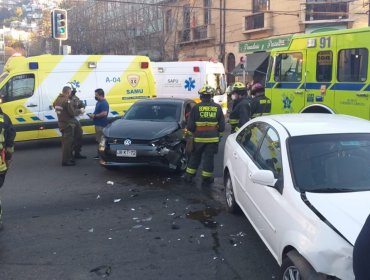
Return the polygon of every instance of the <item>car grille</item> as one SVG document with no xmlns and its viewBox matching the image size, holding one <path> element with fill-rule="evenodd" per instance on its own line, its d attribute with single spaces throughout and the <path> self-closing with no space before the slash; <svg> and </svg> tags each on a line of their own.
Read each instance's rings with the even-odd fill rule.
<svg viewBox="0 0 370 280">
<path fill-rule="evenodd" d="M 151 140 L 142 140 L 138 139 L 124 138 L 120 139 L 114 138 L 109 138 L 108 140 L 108 144 L 124 144 L 124 141 L 129 139 L 131 141 L 131 145 L 149 145 L 151 144 Z"/>
</svg>

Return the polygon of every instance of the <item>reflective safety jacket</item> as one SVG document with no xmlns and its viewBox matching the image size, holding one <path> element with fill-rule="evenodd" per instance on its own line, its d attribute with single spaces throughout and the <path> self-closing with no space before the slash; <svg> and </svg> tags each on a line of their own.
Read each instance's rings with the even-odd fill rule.
<svg viewBox="0 0 370 280">
<path fill-rule="evenodd" d="M 268 98 L 263 94 L 259 95 L 258 95 L 252 99 L 251 105 L 251 118 L 253 118 L 264 115 L 269 114 L 271 111 L 271 100 Z"/>
<path fill-rule="evenodd" d="M 212 101 L 206 102 L 202 101 L 202 102 L 195 105 L 191 111 L 187 123 L 187 129 L 193 134 L 194 138 L 194 142 L 199 143 L 218 143 L 225 129 L 225 121 L 223 113 L 221 106 Z"/>
<path fill-rule="evenodd" d="M 6 161 L 10 160 L 14 151 L 14 140 L 16 136 L 16 132 L 9 117 L 0 109 L 0 151 L 1 155 L 0 160 L 0 173 L 2 173 L 6 172 L 7 168 L 7 166 Z"/>
<path fill-rule="evenodd" d="M 239 100 L 239 101 L 230 114 L 229 119 L 229 121 L 228 121 L 232 128 L 232 133 L 238 131 L 241 126 L 242 126 L 249 120 L 250 116 L 250 98 L 248 97 L 244 97 Z"/>
</svg>

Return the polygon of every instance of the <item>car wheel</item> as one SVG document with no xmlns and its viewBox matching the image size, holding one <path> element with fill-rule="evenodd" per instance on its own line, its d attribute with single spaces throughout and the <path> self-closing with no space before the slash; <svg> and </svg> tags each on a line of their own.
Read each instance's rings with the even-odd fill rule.
<svg viewBox="0 0 370 280">
<path fill-rule="evenodd" d="M 239 213 L 240 211 L 240 209 L 238 205 L 235 200 L 234 191 L 231 178 L 229 174 L 227 174 L 225 178 L 224 183 L 225 191 L 226 205 L 228 212 L 233 213 Z"/>
<path fill-rule="evenodd" d="M 318 274 L 307 260 L 301 255 L 297 251 L 293 250 L 293 251 L 288 252 L 287 256 L 284 258 L 281 266 L 280 275 L 278 279 L 283 280 L 290 280 L 313 279 L 328 279 L 322 274 Z"/>
<path fill-rule="evenodd" d="M 281 277 L 279 277 L 279 279 L 284 280 L 298 280 L 302 279 L 301 276 L 301 275 L 298 269 L 293 263 L 288 256 L 283 261 L 281 268 Z"/>
<path fill-rule="evenodd" d="M 176 171 L 179 172 L 184 172 L 186 170 L 188 162 L 188 159 L 189 157 L 186 152 L 185 145 L 183 144 L 181 144 L 179 148 L 179 152 L 181 155 L 181 156 L 177 165 Z"/>
</svg>

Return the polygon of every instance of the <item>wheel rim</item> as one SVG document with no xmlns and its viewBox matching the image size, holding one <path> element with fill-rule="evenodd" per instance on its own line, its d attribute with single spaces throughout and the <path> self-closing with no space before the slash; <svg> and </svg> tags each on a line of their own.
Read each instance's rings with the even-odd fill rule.
<svg viewBox="0 0 370 280">
<path fill-rule="evenodd" d="M 186 169 L 187 165 L 188 158 L 186 154 L 185 148 L 182 146 L 180 149 L 181 155 L 182 155 L 179 161 L 179 167 L 181 171 L 184 171 Z"/>
<path fill-rule="evenodd" d="M 232 185 L 230 177 L 228 177 L 226 183 L 225 189 L 226 195 L 226 200 L 229 208 L 233 207 L 234 201 L 234 197 Z"/>
<path fill-rule="evenodd" d="M 283 275 L 283 280 L 299 280 L 301 279 L 300 274 L 298 270 L 295 266 L 289 266 L 285 271 Z"/>
</svg>

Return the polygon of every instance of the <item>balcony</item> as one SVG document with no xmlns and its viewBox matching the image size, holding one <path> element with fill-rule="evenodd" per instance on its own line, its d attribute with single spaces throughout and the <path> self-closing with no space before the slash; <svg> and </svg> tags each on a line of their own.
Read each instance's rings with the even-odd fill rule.
<svg viewBox="0 0 370 280">
<path fill-rule="evenodd" d="M 349 2 L 352 0 L 344 0 L 334 1 L 329 3 L 324 0 L 317 0 L 315 1 L 311 0 L 307 0 L 307 2 L 301 3 L 302 8 L 300 18 L 300 24 L 310 24 L 345 23 L 353 21 L 349 15 Z"/>
<path fill-rule="evenodd" d="M 250 15 L 244 17 L 244 29 L 243 33 L 246 34 L 258 32 L 271 30 L 272 28 L 271 19 L 271 13 L 267 12 L 259 12 L 261 13 L 257 13 Z"/>
<path fill-rule="evenodd" d="M 215 25 L 213 24 L 208 24 L 210 25 L 205 25 L 199 26 L 192 28 L 185 29 L 178 31 L 179 45 L 184 45 L 192 43 L 204 42 L 212 40 L 216 39 L 215 38 Z"/>
</svg>

